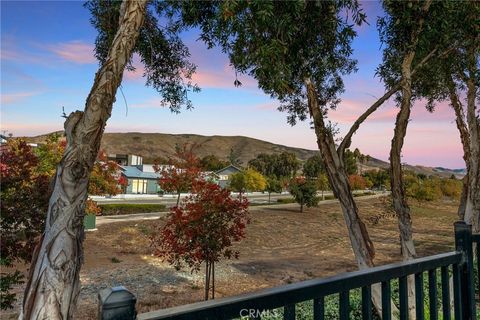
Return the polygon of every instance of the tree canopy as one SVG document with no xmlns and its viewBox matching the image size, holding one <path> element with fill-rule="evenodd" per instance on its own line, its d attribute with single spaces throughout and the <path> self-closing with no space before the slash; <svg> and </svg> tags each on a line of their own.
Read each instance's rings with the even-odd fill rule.
<svg viewBox="0 0 480 320">
<path fill-rule="evenodd" d="M 279 154 L 268 154 L 260 153 L 257 157 L 253 159 L 248 162 L 248 166 L 254 169 L 262 174 L 267 177 L 274 177 L 278 179 L 285 177 L 290 178 L 296 175 L 296 171 L 300 168 L 300 163 L 297 158 L 295 154 L 290 152 L 283 152 Z"/>
<path fill-rule="evenodd" d="M 323 105 L 335 108 L 339 102 L 338 95 L 344 90 L 342 76 L 356 70 L 356 62 L 349 57 L 352 51 L 351 41 L 355 35 L 352 23 L 348 20 L 346 12 L 358 24 L 365 20 L 365 15 L 355 0 L 346 1 L 247 1 L 203 2 L 191 1 L 185 2 L 169 1 L 181 17 L 181 21 L 184 26 L 200 28 L 201 34 L 200 38 L 211 47 L 220 46 L 229 56 L 231 64 L 239 72 L 251 75 L 258 81 L 259 86 L 264 92 L 281 101 L 281 110 L 289 112 L 289 123 L 294 124 L 298 119 L 305 120 L 309 111 L 306 102 L 305 79 L 310 78 L 316 88 L 322 88 L 319 97 Z"/>
<path fill-rule="evenodd" d="M 160 1 L 151 1 L 147 6 L 144 23 L 141 27 L 139 36 L 133 49 L 133 53 L 126 67 L 127 70 L 135 70 L 133 56 L 138 56 L 144 68 L 144 76 L 146 80 L 146 85 L 152 87 L 160 93 L 161 100 L 160 105 L 168 107 L 173 112 L 178 113 L 182 107 L 191 108 L 192 104 L 188 96 L 189 92 L 199 91 L 199 87 L 190 80 L 197 67 L 189 60 L 190 54 L 188 49 L 180 38 L 178 25 L 169 19 L 165 3 Z M 91 14 L 91 23 L 98 33 L 95 43 L 95 55 L 101 64 L 105 63 L 107 55 L 119 26 L 119 22 L 121 1 L 90 0 L 84 4 Z"/>
<path fill-rule="evenodd" d="M 323 161 L 320 155 L 321 154 L 317 154 L 307 159 L 307 160 L 303 165 L 303 175 L 309 178 L 314 179 L 318 178 L 320 174 L 325 173 L 325 169 L 323 165 Z"/>
</svg>

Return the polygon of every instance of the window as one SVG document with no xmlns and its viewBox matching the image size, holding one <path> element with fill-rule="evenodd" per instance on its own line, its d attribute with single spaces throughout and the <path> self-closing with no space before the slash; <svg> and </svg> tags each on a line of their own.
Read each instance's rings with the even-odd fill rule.
<svg viewBox="0 0 480 320">
<path fill-rule="evenodd" d="M 147 193 L 147 180 L 141 179 L 133 179 L 132 182 L 132 193 L 137 194 L 143 194 Z"/>
</svg>

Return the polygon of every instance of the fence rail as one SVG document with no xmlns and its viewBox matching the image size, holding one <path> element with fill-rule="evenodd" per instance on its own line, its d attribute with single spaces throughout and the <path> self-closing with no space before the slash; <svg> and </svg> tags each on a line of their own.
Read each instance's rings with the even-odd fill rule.
<svg viewBox="0 0 480 320">
<path fill-rule="evenodd" d="M 343 320 L 349 319 L 350 293 L 352 289 L 361 289 L 362 315 L 363 319 L 372 319 L 372 285 L 380 284 L 381 290 L 382 318 L 388 320 L 392 318 L 392 280 L 398 280 L 399 314 L 394 314 L 402 320 L 408 318 L 408 290 L 407 277 L 412 276 L 415 281 L 415 301 L 416 319 L 423 320 L 425 313 L 425 298 L 428 297 L 428 309 L 429 319 L 436 320 L 440 312 L 443 320 L 452 319 L 452 312 L 455 319 L 476 320 L 476 314 L 473 257 L 472 242 L 480 243 L 480 235 L 472 235 L 470 226 L 458 221 L 455 225 L 455 251 L 411 260 L 337 275 L 327 278 L 315 279 L 268 289 L 243 295 L 212 300 L 140 314 L 136 319 L 143 320 L 166 319 L 176 320 L 183 319 L 230 319 L 243 317 L 260 319 L 263 312 L 283 307 L 283 319 L 290 320 L 295 319 L 296 303 L 313 300 L 313 319 L 317 320 L 324 319 L 325 297 L 337 293 L 339 298 L 338 319 Z M 480 245 L 476 245 L 477 267 L 478 265 L 479 249 Z M 424 290 L 424 279 L 428 284 L 428 290 Z M 453 289 L 449 284 L 453 277 Z M 449 296 L 452 288 L 454 297 Z M 438 284 L 441 290 L 436 290 Z M 451 304 L 453 300 L 453 311 Z"/>
</svg>

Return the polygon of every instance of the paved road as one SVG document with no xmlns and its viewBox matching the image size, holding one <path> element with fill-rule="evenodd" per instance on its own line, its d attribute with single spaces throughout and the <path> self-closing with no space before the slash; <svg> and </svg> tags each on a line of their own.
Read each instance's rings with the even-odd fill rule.
<svg viewBox="0 0 480 320">
<path fill-rule="evenodd" d="M 104 216 L 97 217 L 96 222 L 97 226 L 112 223 L 118 222 L 135 221 L 150 220 L 154 220 L 167 215 L 168 212 L 154 212 L 150 213 L 130 214 L 126 215 Z M 298 203 L 290 203 L 288 204 L 274 204 L 270 205 L 254 206 L 250 207 L 250 211 L 255 211 L 261 209 L 272 207 L 273 208 L 287 208 L 298 207 Z M 356 198 L 357 201 L 362 201 L 381 197 L 386 195 L 389 193 L 378 193 L 378 194 Z M 319 206 L 325 205 L 327 204 L 338 203 L 338 199 L 334 199 L 330 200 L 319 201 Z"/>
<path fill-rule="evenodd" d="M 97 196 L 91 197 L 99 204 L 119 203 L 126 204 L 164 204 L 168 207 L 175 205 L 177 198 L 171 195 L 167 195 L 163 197 L 147 196 L 140 196 L 137 198 L 119 198 L 118 196 L 114 198 L 97 197 Z M 250 202 L 256 204 L 264 204 L 268 203 L 268 193 L 252 193 L 246 195 Z M 276 202 L 277 199 L 287 198 L 291 198 L 291 195 L 288 193 L 276 194 L 271 194 L 271 202 Z M 324 194 L 326 196 L 331 196 L 333 193 L 330 191 L 325 191 Z M 366 192 L 363 190 L 358 190 L 353 193 L 361 193 Z M 188 194 L 185 194 L 180 197 L 183 198 Z M 130 194 L 129 197 L 133 197 Z"/>
<path fill-rule="evenodd" d="M 177 198 L 173 196 L 168 195 L 163 197 L 127 198 L 124 199 L 120 198 L 113 198 L 93 197 L 95 201 L 99 204 L 119 203 L 126 204 L 164 204 L 168 206 L 175 205 Z M 246 196 L 250 201 L 254 203 L 268 203 L 268 194 L 266 193 L 264 194 L 258 193 L 256 194 L 247 194 Z M 287 193 L 283 194 L 271 194 L 271 200 L 274 201 L 281 198 L 291 198 L 291 195 Z M 326 192 L 325 195 L 331 195 L 331 192 Z M 182 195 L 181 198 L 183 198 L 187 195 Z"/>
</svg>

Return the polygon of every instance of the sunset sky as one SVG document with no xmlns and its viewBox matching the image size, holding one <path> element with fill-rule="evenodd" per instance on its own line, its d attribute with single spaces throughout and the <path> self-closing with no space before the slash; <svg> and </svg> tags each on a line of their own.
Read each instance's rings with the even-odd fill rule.
<svg viewBox="0 0 480 320">
<path fill-rule="evenodd" d="M 81 1 L 32 2 L 26 1 L 1 1 L 1 129 L 18 136 L 43 134 L 63 128 L 62 105 L 67 113 L 83 108 L 98 65 L 93 53 L 96 32 L 89 22 L 89 12 L 84 8 Z M 243 135 L 285 145 L 317 150 L 315 135 L 307 122 L 291 127 L 286 123 L 286 115 L 276 110 L 278 104 L 258 89 L 254 79 L 240 75 L 243 87 L 234 88 L 234 73 L 226 57 L 218 50 L 208 50 L 202 42 L 196 41 L 198 33 L 190 30 L 182 35 L 191 52 L 191 60 L 199 66 L 194 79 L 202 89 L 200 93 L 190 95 L 195 109 L 177 115 L 160 106 L 158 93 L 144 85 L 141 64 L 135 72 L 126 72 L 122 85 L 128 106 L 128 111 L 119 91 L 112 116 L 107 125 L 106 132 L 132 132 L 192 133 L 206 135 Z M 384 93 L 383 83 L 375 76 L 375 69 L 381 61 L 382 54 L 376 24 L 377 17 L 382 12 L 378 2 L 362 2 L 370 23 L 358 29 L 358 36 L 354 42 L 354 57 L 358 59 L 359 71 L 345 78 L 346 90 L 337 111 L 330 112 L 329 118 L 338 123 L 341 134 L 345 133 L 358 115 Z M 453 112 L 447 103 L 442 105 L 432 114 L 425 110 L 424 103 L 419 102 L 414 105 L 403 153 L 403 161 L 412 164 L 461 168 L 465 166 L 458 132 L 455 125 Z M 362 126 L 354 137 L 352 147 L 358 147 L 363 153 L 387 161 L 397 109 L 394 100 L 390 100 Z"/>
</svg>

